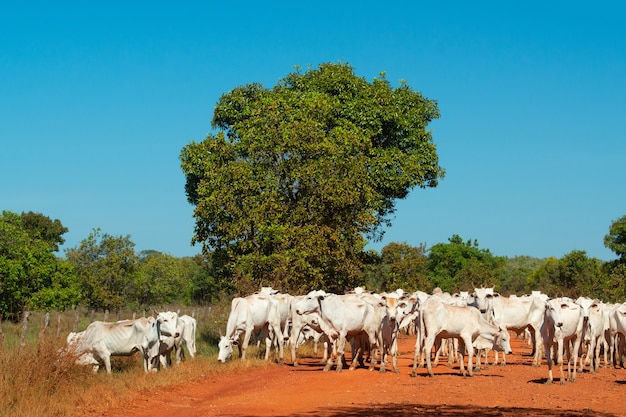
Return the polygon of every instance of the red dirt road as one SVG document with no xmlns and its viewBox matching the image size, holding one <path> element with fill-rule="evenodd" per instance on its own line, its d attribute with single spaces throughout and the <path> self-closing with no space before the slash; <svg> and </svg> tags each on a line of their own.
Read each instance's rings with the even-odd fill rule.
<svg viewBox="0 0 626 417">
<path fill-rule="evenodd" d="M 461 376 L 457 365 L 450 369 L 444 361 L 435 369 L 435 377 L 429 378 L 425 369 L 418 369 L 418 377 L 410 377 L 414 342 L 413 337 L 405 337 L 400 342 L 399 374 L 373 372 L 363 369 L 324 372 L 317 360 L 303 358 L 301 367 L 294 367 L 289 364 L 222 374 L 211 379 L 196 380 L 174 387 L 134 395 L 123 407 L 107 410 L 99 415 L 103 417 L 155 417 L 254 416 L 331 416 L 340 417 L 393 415 L 398 416 L 460 416 L 469 415 L 481 417 L 502 416 L 625 416 L 626 369 L 602 368 L 596 375 L 586 371 L 578 376 L 577 382 L 560 386 L 558 368 L 554 369 L 555 383 L 546 386 L 547 365 L 544 361 L 540 368 L 531 367 L 530 348 L 520 341 L 512 340 L 514 353 L 507 356 L 507 366 L 491 366 L 470 378 Z"/>
</svg>

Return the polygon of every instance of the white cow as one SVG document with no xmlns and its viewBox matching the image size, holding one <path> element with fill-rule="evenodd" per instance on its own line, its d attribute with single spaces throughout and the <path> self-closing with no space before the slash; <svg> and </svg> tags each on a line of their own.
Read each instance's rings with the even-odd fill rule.
<svg viewBox="0 0 626 417">
<path fill-rule="evenodd" d="M 624 354 L 624 346 L 626 338 L 626 302 L 621 304 L 615 304 L 610 307 L 609 319 L 610 325 L 610 350 L 611 360 L 615 368 L 619 365 L 624 366 L 623 360 Z"/>
<path fill-rule="evenodd" d="M 420 308 L 421 317 L 419 323 L 422 328 L 423 342 L 418 339 L 416 343 L 412 376 L 417 376 L 416 370 L 419 356 L 421 351 L 425 353 L 429 375 L 434 376 L 431 361 L 431 350 L 437 338 L 448 338 L 452 337 L 462 339 L 468 354 L 468 375 L 473 377 L 473 342 L 479 337 L 491 342 L 493 349 L 501 349 L 507 353 L 511 353 L 510 337 L 507 331 L 489 323 L 481 317 L 480 312 L 471 307 L 462 307 L 446 304 L 436 297 L 430 297 Z M 462 374 L 466 375 L 462 359 L 460 365 Z"/>
<path fill-rule="evenodd" d="M 172 312 L 160 313 L 161 317 L 167 317 L 168 321 L 175 324 L 176 332 L 172 334 L 162 331 L 160 337 L 160 364 L 164 367 L 171 366 L 172 362 L 171 357 L 172 350 L 174 352 L 176 363 L 179 364 L 184 358 L 184 351 L 183 344 L 187 346 L 191 358 L 195 358 L 196 349 L 195 344 L 197 323 L 195 319 L 187 315 L 180 316 L 176 313 Z"/>
<path fill-rule="evenodd" d="M 530 327 L 533 344 L 533 366 L 539 366 L 541 359 L 541 338 L 540 329 L 544 317 L 545 303 L 540 296 L 525 296 L 512 298 L 503 297 L 493 291 L 489 288 L 476 288 L 474 291 L 474 304 L 484 315 L 485 319 L 497 325 L 519 333 Z M 506 365 L 506 357 L 503 353 L 503 358 L 502 365 Z"/>
<path fill-rule="evenodd" d="M 575 302 L 582 307 L 584 323 L 582 345 L 587 347 L 584 362 L 582 353 L 579 371 L 583 373 L 584 365 L 588 363 L 591 373 L 597 372 L 600 360 L 600 353 L 603 347 L 605 352 L 608 350 L 608 345 L 605 340 L 605 331 L 608 327 L 608 311 L 605 307 L 599 300 L 595 300 L 588 297 L 579 297 Z"/>
<path fill-rule="evenodd" d="M 68 335 L 68 341 L 72 345 L 67 349 L 77 356 L 76 364 L 89 365 L 94 365 L 94 372 L 97 372 L 99 367 L 104 365 L 107 373 L 111 374 L 111 356 L 129 356 L 141 351 L 145 373 L 152 371 L 152 360 L 159 357 L 159 331 L 160 323 L 155 319 L 151 317 L 109 323 L 98 321 L 93 322 L 82 332 Z"/>
<path fill-rule="evenodd" d="M 319 318 L 314 314 L 301 315 L 296 313 L 296 304 L 306 296 L 294 296 L 290 305 L 289 324 L 286 339 L 289 343 L 293 366 L 299 366 L 297 355 L 297 348 L 308 338 L 312 338 L 315 344 L 315 348 L 314 352 L 317 353 L 317 345 L 321 337 L 324 337 L 324 347 L 323 360 L 325 363 L 328 359 L 329 341 L 325 336 L 319 325 Z"/>
<path fill-rule="evenodd" d="M 548 378 L 545 384 L 551 384 L 553 380 L 552 370 L 554 358 L 556 358 L 556 362 L 559 367 L 561 386 L 566 383 L 563 371 L 563 362 L 564 350 L 567 349 L 568 363 L 568 380 L 572 382 L 576 382 L 576 373 L 578 353 L 582 341 L 584 317 L 581 307 L 570 299 L 566 298 L 555 298 L 547 301 L 545 305 L 544 321 L 541 327 L 541 333 L 548 364 Z M 574 347 L 570 349 L 570 342 Z"/>
<path fill-rule="evenodd" d="M 376 363 L 376 351 L 378 347 L 377 333 L 380 323 L 377 311 L 372 305 L 357 295 L 351 294 L 344 295 L 328 294 L 322 291 L 312 291 L 296 303 L 296 313 L 302 315 L 313 314 L 317 316 L 320 327 L 330 340 L 335 342 L 337 351 L 336 368 L 337 372 L 342 372 L 346 342 L 348 338 L 365 332 L 369 343 L 373 350 L 372 359 L 369 370 L 374 370 Z M 329 371 L 333 364 L 331 355 L 323 371 Z M 355 365 L 354 360 L 351 368 Z"/>
<path fill-rule="evenodd" d="M 276 337 L 279 347 L 279 363 L 283 363 L 284 358 L 283 349 L 284 343 L 281 330 L 279 304 L 268 295 L 258 294 L 253 294 L 244 298 L 238 297 L 233 299 L 231 303 L 231 309 L 227 324 L 226 334 L 220 337 L 218 358 L 218 362 L 224 362 L 232 356 L 234 346 L 238 345 L 241 359 L 245 359 L 246 350 L 253 332 L 265 337 L 265 360 L 269 360 L 269 354 L 272 343 L 272 337 Z M 243 342 L 239 341 L 243 334 Z"/>
<path fill-rule="evenodd" d="M 398 334 L 401 328 L 408 326 L 409 322 L 414 319 L 415 312 L 418 306 L 415 299 L 411 299 L 398 290 L 393 292 L 380 294 L 385 303 L 385 315 L 381 324 L 381 335 L 379 343 L 382 343 L 382 351 L 380 372 L 386 372 L 387 356 L 391 354 L 392 360 L 392 368 L 395 373 L 400 373 L 397 363 L 398 349 Z"/>
</svg>

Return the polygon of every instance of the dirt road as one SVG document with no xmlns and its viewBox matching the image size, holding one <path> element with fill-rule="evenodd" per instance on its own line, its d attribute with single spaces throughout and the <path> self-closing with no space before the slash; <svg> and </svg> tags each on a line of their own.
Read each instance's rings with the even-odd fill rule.
<svg viewBox="0 0 626 417">
<path fill-rule="evenodd" d="M 601 368 L 598 374 L 586 372 L 579 374 L 577 383 L 558 384 L 558 372 L 555 368 L 555 384 L 545 385 L 548 370 L 545 361 L 539 369 L 531 366 L 530 348 L 523 341 L 513 340 L 514 353 L 507 356 L 507 366 L 491 366 L 470 378 L 461 376 L 457 364 L 450 369 L 444 361 L 435 370 L 435 378 L 428 377 L 425 369 L 418 369 L 418 377 L 410 377 L 414 342 L 413 337 L 404 337 L 400 344 L 399 374 L 373 372 L 363 369 L 323 372 L 318 360 L 303 358 L 301 367 L 294 367 L 288 364 L 219 375 L 215 378 L 191 381 L 182 385 L 135 395 L 122 407 L 103 411 L 101 417 L 161 417 L 240 416 L 334 416 L 339 417 L 392 415 L 397 416 L 543 416 L 626 416 L 626 369 Z"/>
</svg>

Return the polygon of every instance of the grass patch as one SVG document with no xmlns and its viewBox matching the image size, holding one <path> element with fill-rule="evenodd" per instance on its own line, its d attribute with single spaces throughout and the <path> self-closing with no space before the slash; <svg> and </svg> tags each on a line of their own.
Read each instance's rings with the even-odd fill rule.
<svg viewBox="0 0 626 417">
<path fill-rule="evenodd" d="M 64 346 L 67 334 L 72 330 L 77 318 L 73 312 L 50 314 L 50 325 L 43 330 L 44 313 L 31 313 L 22 348 L 22 323 L 2 322 L 4 338 L 0 353 L 0 416 L 43 417 L 47 416 L 60 417 L 92 415 L 100 413 L 108 408 L 120 405 L 135 393 L 175 385 L 196 379 L 209 377 L 223 372 L 237 372 L 270 365 L 262 359 L 265 351 L 262 343 L 260 348 L 249 346 L 246 360 L 233 359 L 222 365 L 217 359 L 219 335 L 225 331 L 230 305 L 229 301 L 207 308 L 194 308 L 181 309 L 181 314 L 194 315 L 198 323 L 196 339 L 197 356 L 193 361 L 189 357 L 181 364 L 149 374 L 144 373 L 141 358 L 138 353 L 129 357 L 112 357 L 112 375 L 107 375 L 103 368 L 95 375 L 89 366 L 74 365 L 72 358 L 61 356 L 58 351 Z M 92 313 L 84 312 L 78 316 L 78 331 L 83 330 L 90 322 Z M 132 318 L 132 311 L 124 314 L 109 317 L 109 321 Z M 104 319 L 101 314 L 92 318 L 98 320 Z M 178 308 L 170 307 L 162 309 L 177 311 Z"/>
</svg>

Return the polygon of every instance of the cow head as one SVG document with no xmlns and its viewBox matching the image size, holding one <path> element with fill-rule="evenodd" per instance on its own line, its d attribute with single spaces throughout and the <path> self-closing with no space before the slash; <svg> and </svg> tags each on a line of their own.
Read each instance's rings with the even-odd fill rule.
<svg viewBox="0 0 626 417">
<path fill-rule="evenodd" d="M 237 341 L 230 338 L 224 336 L 220 336 L 220 340 L 218 344 L 219 351 L 218 354 L 218 362 L 224 363 L 232 357 L 233 352 L 234 348 L 238 343 Z"/>
<path fill-rule="evenodd" d="M 295 308 L 297 314 L 301 315 L 315 313 L 321 314 L 321 301 L 323 301 L 327 294 L 322 290 L 315 290 L 310 292 L 300 300 L 296 303 Z"/>
<path fill-rule="evenodd" d="M 500 327 L 498 329 L 498 333 L 495 340 L 494 347 L 495 350 L 500 350 L 506 354 L 512 354 L 512 349 L 510 343 L 510 335 L 506 328 Z"/>
<path fill-rule="evenodd" d="M 156 320 L 158 323 L 160 336 L 161 338 L 165 337 L 167 338 L 171 337 L 176 338 L 180 337 L 180 333 L 178 329 L 178 315 L 176 312 L 168 311 L 164 312 L 156 313 Z"/>
</svg>

